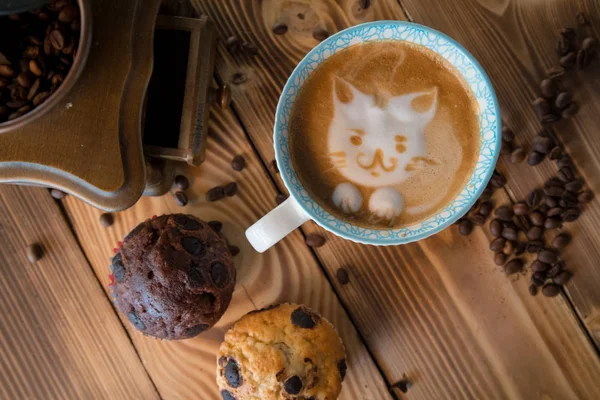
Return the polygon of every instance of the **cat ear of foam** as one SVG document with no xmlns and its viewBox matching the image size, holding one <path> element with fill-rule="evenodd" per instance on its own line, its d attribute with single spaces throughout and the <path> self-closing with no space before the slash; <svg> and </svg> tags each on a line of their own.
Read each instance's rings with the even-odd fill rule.
<svg viewBox="0 0 600 400">
<path fill-rule="evenodd" d="M 411 94 L 393 97 L 389 100 L 389 107 L 395 116 L 396 114 L 401 121 L 420 121 L 425 125 L 431 122 L 437 110 L 438 98 L 438 87 L 434 87 L 427 91 L 411 93 Z M 431 104 L 425 111 L 421 112 L 415 110 L 412 104 L 414 100 L 415 100 L 423 96 L 433 96 Z"/>
<path fill-rule="evenodd" d="M 351 103 L 353 99 L 357 96 L 358 90 L 350 83 L 344 79 L 338 76 L 334 77 L 334 89 L 333 87 L 334 95 L 334 100 L 336 104 L 341 103 L 346 104 Z"/>
</svg>

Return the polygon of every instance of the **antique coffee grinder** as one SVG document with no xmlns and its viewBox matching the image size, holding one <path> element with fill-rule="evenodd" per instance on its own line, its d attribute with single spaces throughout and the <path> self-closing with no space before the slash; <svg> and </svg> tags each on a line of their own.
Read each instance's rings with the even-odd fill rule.
<svg viewBox="0 0 600 400">
<path fill-rule="evenodd" d="M 121 210 L 130 207 L 143 195 L 161 195 L 170 189 L 174 173 L 174 163 L 181 162 L 196 166 L 203 162 L 210 106 L 215 102 L 222 107 L 229 106 L 230 98 L 228 87 L 212 88 L 216 37 L 212 24 L 206 17 L 190 18 L 158 16 L 160 0 L 53 0 L 49 6 L 42 6 L 48 1 L 28 0 L 0 0 L 0 17 L 20 11 L 23 18 L 13 16 L 11 21 L 26 25 L 31 13 L 46 22 L 43 7 L 52 7 L 47 14 L 59 21 L 46 23 L 49 27 L 36 38 L 27 37 L 27 53 L 26 62 L 2 56 L 3 37 L 0 41 L 0 93 L 10 97 L 4 106 L 5 116 L 0 121 L 0 182 L 40 185 L 59 189 L 74 195 L 96 207 L 109 211 Z M 78 24 L 69 10 L 63 11 L 65 4 L 77 4 Z M 21 65 L 20 73 L 11 75 L 11 66 Z M 57 69 L 47 66 L 54 61 Z M 74 50 L 67 47 L 74 41 Z"/>
</svg>

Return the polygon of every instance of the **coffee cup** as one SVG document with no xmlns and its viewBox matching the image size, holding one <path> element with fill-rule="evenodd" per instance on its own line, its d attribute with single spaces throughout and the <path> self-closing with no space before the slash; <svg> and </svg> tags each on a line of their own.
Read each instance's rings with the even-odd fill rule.
<svg viewBox="0 0 600 400">
<path fill-rule="evenodd" d="M 311 220 L 336 235 L 355 242 L 374 245 L 398 245 L 424 239 L 446 228 L 466 214 L 481 195 L 493 173 L 501 147 L 501 121 L 498 103 L 491 82 L 478 62 L 458 43 L 444 34 L 422 25 L 401 21 L 378 21 L 355 26 L 342 31 L 323 41 L 307 54 L 294 70 L 283 89 L 276 111 L 274 131 L 274 144 L 277 164 L 290 197 L 245 231 L 246 236 L 253 247 L 259 252 L 264 252 L 302 224 Z M 293 105 L 308 76 L 331 56 L 347 48 L 377 41 L 402 41 L 425 47 L 445 59 L 459 74 L 474 97 L 476 105 L 476 121 L 480 142 L 474 160 L 474 166 L 470 171 L 464 184 L 447 204 L 432 215 L 406 226 L 376 228 L 350 222 L 335 215 L 314 198 L 302 183 L 292 160 L 290 148 L 290 123 Z"/>
</svg>

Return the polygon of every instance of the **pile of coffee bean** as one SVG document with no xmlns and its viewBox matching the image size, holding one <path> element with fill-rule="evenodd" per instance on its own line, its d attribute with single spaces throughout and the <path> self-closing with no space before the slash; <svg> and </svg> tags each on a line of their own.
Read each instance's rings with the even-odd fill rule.
<svg viewBox="0 0 600 400">
<path fill-rule="evenodd" d="M 28 12 L 0 17 L 0 123 L 21 117 L 46 101 L 60 86 L 68 74 L 76 56 L 79 43 L 80 29 L 80 11 L 77 2 L 73 0 L 53 0 L 45 7 Z"/>
</svg>

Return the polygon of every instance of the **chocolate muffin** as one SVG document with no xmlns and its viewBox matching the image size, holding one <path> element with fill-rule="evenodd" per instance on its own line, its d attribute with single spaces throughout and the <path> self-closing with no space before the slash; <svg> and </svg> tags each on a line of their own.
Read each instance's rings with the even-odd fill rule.
<svg viewBox="0 0 600 400">
<path fill-rule="evenodd" d="M 305 306 L 290 304 L 282 304 L 261 310 L 248 313 L 232 326 L 227 333 L 219 351 L 217 371 L 217 381 L 221 395 L 224 400 L 253 400 L 276 399 L 315 400 L 335 400 L 338 396 L 347 370 L 343 344 L 332 324 Z"/>
<path fill-rule="evenodd" d="M 112 260 L 111 268 L 114 278 L 112 292 L 116 306 L 137 329 L 148 335 L 163 339 L 183 339 L 193 337 L 213 326 L 221 317 L 230 303 L 235 284 L 236 273 L 226 241 L 205 222 L 190 215 L 172 214 L 147 220 L 140 224 L 128 234 Z"/>
</svg>

